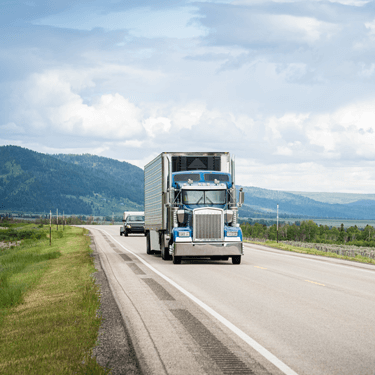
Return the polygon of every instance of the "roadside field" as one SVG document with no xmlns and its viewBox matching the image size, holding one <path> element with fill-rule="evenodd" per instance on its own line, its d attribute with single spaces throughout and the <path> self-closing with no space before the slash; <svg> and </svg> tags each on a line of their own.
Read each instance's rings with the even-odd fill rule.
<svg viewBox="0 0 375 375">
<path fill-rule="evenodd" d="M 245 243 L 252 243 L 262 245 L 292 252 L 315 255 L 323 256 L 353 261 L 370 264 L 375 264 L 375 259 L 365 256 L 361 254 L 361 249 L 357 247 L 357 253 L 353 256 L 349 256 L 343 255 L 339 253 L 340 250 L 335 249 L 335 245 L 326 245 L 328 251 L 324 251 L 313 248 L 313 244 L 308 244 L 312 247 L 301 247 L 281 242 L 273 241 L 265 240 L 267 241 L 254 241 L 244 240 Z M 320 247 L 324 247 L 325 244 L 316 244 Z M 336 247 L 339 249 L 344 247 L 344 245 Z M 333 250 L 329 251 L 331 247 Z"/>
<path fill-rule="evenodd" d="M 33 231 L 28 239 L 22 239 L 20 245 L 0 248 L 0 374 L 106 374 L 110 372 L 98 365 L 95 358 L 91 358 L 92 348 L 96 345 L 101 319 L 97 314 L 99 306 L 99 290 L 92 277 L 95 270 L 90 252 L 90 239 L 83 228 L 67 227 L 62 232 L 62 227 L 57 231 L 55 225 L 52 230 L 52 246 L 49 245 L 49 226 L 35 228 L 35 224 L 28 224 L 16 230 Z"/>
</svg>

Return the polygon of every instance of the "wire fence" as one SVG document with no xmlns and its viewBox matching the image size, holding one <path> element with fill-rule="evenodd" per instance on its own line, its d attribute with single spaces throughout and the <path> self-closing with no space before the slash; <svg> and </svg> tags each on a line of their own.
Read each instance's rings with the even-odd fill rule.
<svg viewBox="0 0 375 375">
<path fill-rule="evenodd" d="M 359 255 L 368 258 L 375 259 L 375 252 L 374 248 L 368 247 L 360 247 L 348 245 L 323 244 L 321 243 L 311 243 L 295 241 L 279 241 L 279 243 L 302 248 L 313 249 L 324 252 L 328 252 L 350 257 L 355 257 Z M 258 242 L 262 242 L 264 243 L 268 240 L 257 238 L 244 238 L 244 240 Z"/>
</svg>

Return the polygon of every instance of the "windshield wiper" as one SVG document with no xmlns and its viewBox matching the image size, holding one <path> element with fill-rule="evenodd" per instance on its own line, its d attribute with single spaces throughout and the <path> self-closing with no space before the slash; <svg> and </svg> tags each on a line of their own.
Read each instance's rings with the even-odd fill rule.
<svg viewBox="0 0 375 375">
<path fill-rule="evenodd" d="M 197 202 L 194 204 L 198 205 L 201 200 L 202 200 L 203 196 L 201 196 Z"/>
</svg>

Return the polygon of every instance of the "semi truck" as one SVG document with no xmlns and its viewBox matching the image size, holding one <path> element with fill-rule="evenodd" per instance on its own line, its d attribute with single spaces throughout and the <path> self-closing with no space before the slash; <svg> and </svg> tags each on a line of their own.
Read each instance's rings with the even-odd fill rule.
<svg viewBox="0 0 375 375">
<path fill-rule="evenodd" d="M 235 182 L 235 161 L 229 152 L 163 152 L 147 164 L 144 168 L 145 196 L 145 229 L 147 254 L 152 254 L 160 251 L 163 260 L 172 260 L 174 264 L 180 264 L 183 258 L 209 258 L 213 260 L 227 260 L 231 258 L 233 264 L 240 264 L 243 250 L 242 232 L 237 222 L 238 214 L 238 208 L 244 203 L 244 192 L 240 188 L 238 203 Z"/>
<path fill-rule="evenodd" d="M 123 217 L 123 224 L 120 228 L 120 236 L 125 235 L 123 236 L 128 236 L 129 233 L 136 233 L 143 234 L 145 233 L 145 229 L 144 224 L 145 226 L 144 217 L 144 212 L 127 211 L 125 211 Z"/>
</svg>

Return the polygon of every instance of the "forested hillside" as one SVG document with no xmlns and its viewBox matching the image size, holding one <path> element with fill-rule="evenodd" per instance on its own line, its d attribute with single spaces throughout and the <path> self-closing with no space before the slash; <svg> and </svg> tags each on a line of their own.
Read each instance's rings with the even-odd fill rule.
<svg viewBox="0 0 375 375">
<path fill-rule="evenodd" d="M 125 185 L 126 186 L 133 199 L 138 202 L 143 201 L 144 177 L 142 169 L 126 162 L 121 162 L 117 160 L 88 154 L 79 155 L 73 154 L 55 154 L 54 157 L 65 162 L 81 166 L 91 171 L 97 178 L 106 179 L 111 178 L 112 180 Z"/>
<path fill-rule="evenodd" d="M 107 215 L 113 212 L 120 213 L 127 209 L 141 210 L 143 206 L 143 175 L 142 170 L 125 162 L 97 159 L 107 159 L 89 155 L 67 155 L 67 162 L 60 158 L 35 152 L 24 148 L 13 146 L 2 146 L 0 150 L 0 194 L 1 198 L 0 209 L 5 210 L 29 212 L 47 212 L 58 209 L 68 214 L 80 214 Z M 111 163 L 117 167 L 106 172 L 105 167 L 89 168 L 91 156 L 94 160 L 90 163 L 97 163 L 101 166 Z M 114 171 L 122 176 L 115 179 L 112 174 Z M 79 163 L 80 157 L 83 162 Z"/>
</svg>

